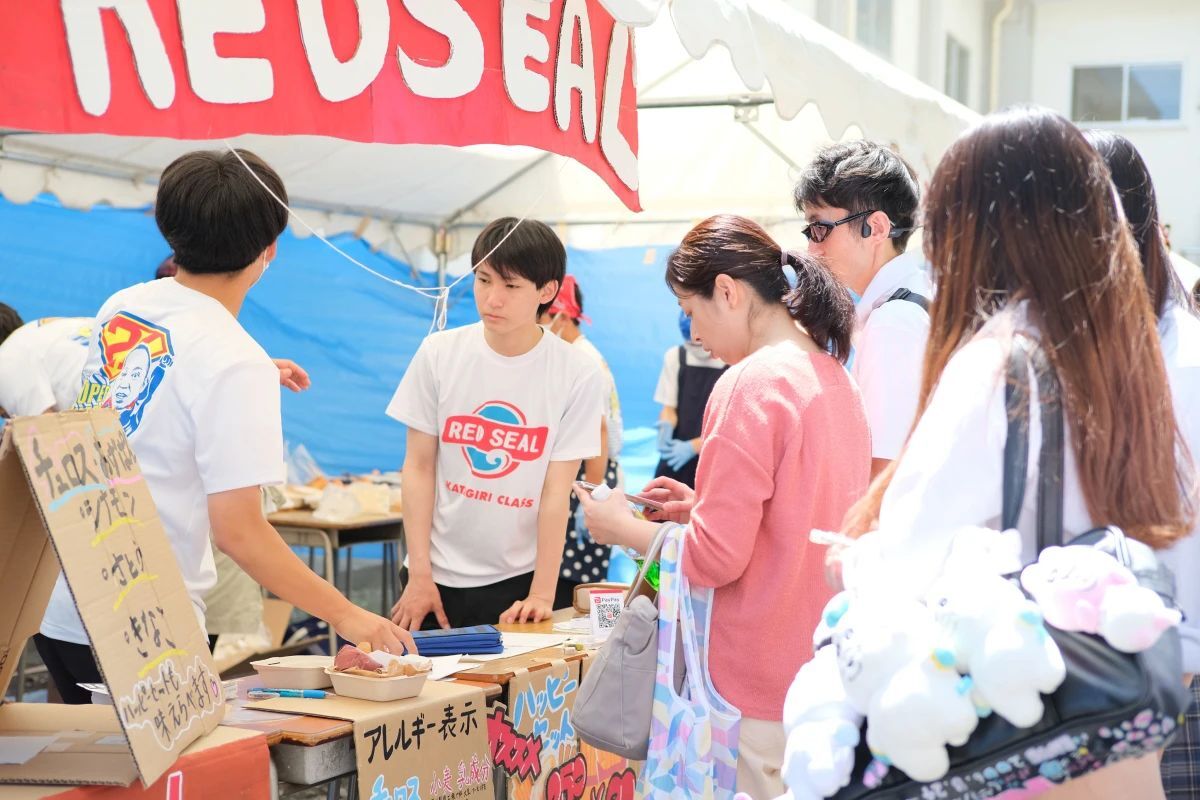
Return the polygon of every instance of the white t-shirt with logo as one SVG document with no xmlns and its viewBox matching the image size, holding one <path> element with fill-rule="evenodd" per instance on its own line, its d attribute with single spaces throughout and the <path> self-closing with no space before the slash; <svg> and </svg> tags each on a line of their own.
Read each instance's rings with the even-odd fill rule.
<svg viewBox="0 0 1200 800">
<path fill-rule="evenodd" d="M 13 417 L 40 414 L 48 410 L 69 410 L 78 396 L 90 339 L 93 320 L 89 318 L 62 317 L 37 320 L 21 326 L 0 344 L 0 405 Z"/>
<path fill-rule="evenodd" d="M 77 407 L 111 407 L 116 410 L 142 471 L 203 628 L 204 597 L 216 582 L 207 501 L 209 494 L 283 481 L 284 467 L 278 368 L 219 301 L 167 278 L 130 287 L 115 294 L 101 307 L 87 357 L 84 382 Z M 87 638 L 68 588 L 60 574 L 40 630 L 46 637 L 86 645 Z"/>
<path fill-rule="evenodd" d="M 460 588 L 488 585 L 533 571 L 536 563 L 538 511 L 549 462 L 593 458 L 600 453 L 599 424 L 603 383 L 602 369 L 581 350 L 546 332 L 530 351 L 517 357 L 503 357 L 486 344 L 482 322 L 433 334 L 421 344 L 387 408 L 387 415 L 418 431 L 438 437 L 437 480 L 431 536 L 431 565 L 435 583 Z"/>
</svg>

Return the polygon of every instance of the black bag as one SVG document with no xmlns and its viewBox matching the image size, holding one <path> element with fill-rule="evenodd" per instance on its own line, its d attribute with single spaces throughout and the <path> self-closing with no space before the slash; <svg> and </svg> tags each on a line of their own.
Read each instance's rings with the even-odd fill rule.
<svg viewBox="0 0 1200 800">
<path fill-rule="evenodd" d="M 836 800 L 925 800 L 982 800 L 1012 789 L 1047 787 L 1127 758 L 1141 756 L 1164 748 L 1173 738 L 1191 698 L 1184 684 L 1178 629 L 1168 629 L 1150 649 L 1132 655 L 1115 650 L 1097 635 L 1062 631 L 1047 625 L 1047 630 L 1060 649 L 1067 668 L 1065 681 L 1053 694 L 1046 696 L 1043 720 L 1030 728 L 1016 728 L 995 713 L 983 719 L 964 746 L 949 748 L 951 766 L 945 777 L 928 783 L 916 783 L 894 767 L 868 789 L 863 778 L 873 760 L 862 736 L 851 784 L 834 796 Z M 1009 361 L 1006 400 L 1009 422 L 1005 451 L 1002 529 L 1016 528 L 1023 501 L 1027 471 L 1030 394 L 1028 368 L 1032 362 L 1039 386 L 1042 431 L 1037 504 L 1037 541 L 1039 551 L 1062 541 L 1064 430 L 1058 381 L 1037 343 L 1017 335 Z M 1148 546 L 1126 537 L 1118 528 L 1112 527 L 1090 531 L 1071 540 L 1069 546 L 1097 547 L 1111 554 L 1134 572 L 1140 584 L 1157 592 L 1169 605 L 1173 605 L 1174 579 Z"/>
</svg>

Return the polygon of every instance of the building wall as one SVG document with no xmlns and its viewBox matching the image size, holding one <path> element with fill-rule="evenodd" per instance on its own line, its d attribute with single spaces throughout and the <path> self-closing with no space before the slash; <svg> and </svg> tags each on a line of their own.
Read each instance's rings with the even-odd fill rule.
<svg viewBox="0 0 1200 800">
<path fill-rule="evenodd" d="M 1200 259 L 1200 112 L 1200 3 L 1192 0 L 1141 0 L 1135 5 L 1119 0 L 1045 0 L 1033 3 L 1032 82 L 1030 101 L 1070 115 L 1072 96 L 1072 67 L 1128 63 L 1180 62 L 1183 66 L 1180 122 L 1133 122 L 1101 125 L 1127 136 L 1141 152 L 1152 171 L 1164 223 L 1171 223 L 1173 247 L 1194 260 Z"/>
<path fill-rule="evenodd" d="M 987 72 L 988 38 L 986 31 L 990 30 L 990 19 L 985 12 L 985 4 L 976 0 L 969 2 L 940 0 L 932 5 L 939 7 L 940 23 L 932 28 L 932 39 L 929 43 L 931 74 L 924 80 L 940 90 L 945 91 L 946 45 L 946 36 L 953 36 L 955 40 L 967 48 L 969 55 L 968 93 L 965 104 L 976 111 L 986 111 L 988 98 L 984 78 Z"/>
</svg>

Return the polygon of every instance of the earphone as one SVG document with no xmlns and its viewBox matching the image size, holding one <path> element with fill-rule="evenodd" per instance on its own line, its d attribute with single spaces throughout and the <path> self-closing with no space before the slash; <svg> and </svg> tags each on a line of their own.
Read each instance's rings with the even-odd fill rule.
<svg viewBox="0 0 1200 800">
<path fill-rule="evenodd" d="M 898 228 L 893 225 L 890 229 L 888 235 L 888 239 L 897 239 L 916 228 L 912 227 Z M 872 233 L 872 229 L 870 225 L 869 216 L 863 220 L 860 233 L 862 238 L 869 238 Z"/>
</svg>

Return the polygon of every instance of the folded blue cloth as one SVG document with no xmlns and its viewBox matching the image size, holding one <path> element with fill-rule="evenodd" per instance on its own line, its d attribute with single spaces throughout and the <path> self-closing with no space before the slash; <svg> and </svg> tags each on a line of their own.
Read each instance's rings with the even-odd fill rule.
<svg viewBox="0 0 1200 800">
<path fill-rule="evenodd" d="M 434 656 L 460 654 L 495 654 L 503 651 L 502 637 L 496 626 L 485 625 L 462 628 L 441 629 L 413 632 L 419 655 Z"/>
</svg>

